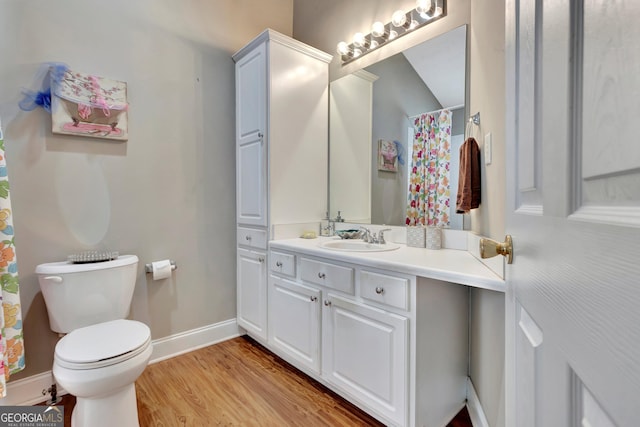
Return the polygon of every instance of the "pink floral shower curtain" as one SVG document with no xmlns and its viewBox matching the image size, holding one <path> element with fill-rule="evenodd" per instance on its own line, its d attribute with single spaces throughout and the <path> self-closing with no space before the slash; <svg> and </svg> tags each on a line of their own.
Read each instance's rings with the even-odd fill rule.
<svg viewBox="0 0 640 427">
<path fill-rule="evenodd" d="M 9 191 L 9 187 L 2 130 L 0 122 L 0 276 L 2 309 L 0 313 L 0 397 L 6 397 L 6 383 L 10 375 L 20 371 L 25 367 L 25 361 L 23 340 L 22 319 L 17 266 L 14 242 L 13 219 Z"/>
<path fill-rule="evenodd" d="M 448 227 L 450 222 L 449 216 L 450 208 L 450 173 L 451 147 L 451 110 L 441 110 L 436 112 L 423 114 L 414 119 L 414 137 L 410 172 L 406 226 L 437 226 Z"/>
</svg>

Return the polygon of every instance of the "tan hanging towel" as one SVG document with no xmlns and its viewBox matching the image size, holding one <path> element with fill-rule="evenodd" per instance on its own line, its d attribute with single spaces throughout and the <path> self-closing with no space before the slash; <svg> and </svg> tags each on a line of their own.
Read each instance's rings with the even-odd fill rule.
<svg viewBox="0 0 640 427">
<path fill-rule="evenodd" d="M 456 213 L 467 213 L 471 210 L 479 207 L 481 199 L 480 153 L 478 145 L 476 141 L 473 137 L 469 137 L 460 148 L 459 178 L 456 205 Z"/>
</svg>

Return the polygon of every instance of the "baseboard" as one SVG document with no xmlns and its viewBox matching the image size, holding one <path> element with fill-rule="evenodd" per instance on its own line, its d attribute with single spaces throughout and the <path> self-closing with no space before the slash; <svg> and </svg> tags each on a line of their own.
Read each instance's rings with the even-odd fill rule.
<svg viewBox="0 0 640 427">
<path fill-rule="evenodd" d="M 236 318 L 199 328 L 194 329 L 152 341 L 153 351 L 150 362 L 151 364 L 211 345 L 239 336 L 240 334 L 237 324 Z"/>
<path fill-rule="evenodd" d="M 42 394 L 42 391 L 49 389 L 54 382 L 53 376 L 51 371 L 47 371 L 42 373 L 8 383 L 7 386 L 7 397 L 0 399 L 0 406 L 12 406 L 16 405 L 27 406 L 36 404 L 46 400 L 50 397 Z M 64 390 L 58 389 L 58 395 L 67 394 Z"/>
<path fill-rule="evenodd" d="M 240 332 L 235 318 L 230 320 L 187 331 L 152 341 L 153 351 L 150 363 L 155 363 L 167 359 L 239 336 Z M 54 382 L 51 370 L 25 378 L 7 383 L 7 397 L 0 399 L 0 406 L 20 405 L 25 406 L 33 405 L 47 400 L 48 396 L 43 396 L 42 391 L 48 389 Z M 66 394 L 65 390 L 58 388 L 58 395 Z"/>
<path fill-rule="evenodd" d="M 470 378 L 467 378 L 467 409 L 472 422 L 473 427 L 490 427 L 472 382 Z"/>
</svg>

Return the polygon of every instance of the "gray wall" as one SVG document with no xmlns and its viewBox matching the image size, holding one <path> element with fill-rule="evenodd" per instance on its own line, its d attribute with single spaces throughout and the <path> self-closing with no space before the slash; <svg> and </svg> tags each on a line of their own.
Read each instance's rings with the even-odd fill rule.
<svg viewBox="0 0 640 427">
<path fill-rule="evenodd" d="M 46 311 L 34 271 L 36 264 L 66 259 L 68 254 L 83 250 L 108 248 L 140 257 L 131 317 L 149 324 L 154 339 L 235 318 L 235 235 L 234 66 L 231 55 L 266 27 L 292 34 L 292 0 L 218 0 L 206 2 L 177 2 L 170 0 L 115 0 L 105 3 L 94 0 L 34 1 L 0 0 L 0 106 L 11 186 L 26 349 L 26 369 L 12 380 L 51 370 L 56 334 L 50 331 Z M 38 66 L 47 61 L 60 61 L 79 71 L 127 81 L 130 106 L 128 143 L 51 134 L 50 116 L 42 110 L 23 112 L 17 108 L 21 87 L 30 87 Z M 151 282 L 143 269 L 144 263 L 166 258 L 174 259 L 179 266 L 172 280 Z"/>
<path fill-rule="evenodd" d="M 481 2 L 471 1 L 470 54 L 470 114 L 481 112 L 481 124 L 473 130 L 481 149 L 482 179 L 482 201 L 479 209 L 470 211 L 472 230 L 479 234 L 487 236 L 499 241 L 505 240 L 505 199 L 506 195 L 505 158 L 505 68 L 504 49 L 505 17 L 504 0 L 486 0 Z M 504 339 L 496 339 L 495 334 L 504 338 L 504 294 L 489 291 L 477 290 L 471 293 L 472 312 L 471 347 L 471 377 L 491 427 L 504 426 L 504 362 L 505 348 Z M 492 164 L 484 167 L 484 135 L 492 132 Z"/>
<path fill-rule="evenodd" d="M 504 293 L 478 289 L 472 289 L 470 295 L 470 355 L 470 375 L 490 426 L 505 426 L 505 381 L 504 358 L 505 347 L 504 336 L 504 314 L 505 306 Z"/>
<path fill-rule="evenodd" d="M 473 232 L 501 240 L 504 236 L 504 211 L 505 207 L 504 168 L 504 0 L 488 0 L 480 2 L 460 0 L 448 3 L 449 13 L 447 17 L 427 26 L 349 64 L 342 67 L 335 56 L 330 68 L 332 80 L 388 57 L 422 41 L 464 24 L 469 24 L 469 52 L 470 86 L 468 90 L 470 113 L 481 112 L 482 123 L 475 133 L 482 147 L 482 135 L 490 131 L 493 135 L 493 161 L 490 167 L 483 169 L 483 204 L 471 214 Z M 471 294 L 471 378 L 492 427 L 504 427 L 504 294 L 475 289 Z M 321 2 L 313 0 L 294 0 L 294 37 L 322 50 L 334 52 L 338 41 L 347 40 L 357 31 L 368 33 L 371 23 L 377 20 L 388 22 L 393 11 L 397 9 L 410 10 L 416 3 L 410 0 L 325 0 Z"/>
</svg>

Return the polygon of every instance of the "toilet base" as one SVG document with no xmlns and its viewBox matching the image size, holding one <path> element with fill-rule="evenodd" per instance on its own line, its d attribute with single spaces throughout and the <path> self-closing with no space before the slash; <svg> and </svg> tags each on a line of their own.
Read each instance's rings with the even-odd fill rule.
<svg viewBox="0 0 640 427">
<path fill-rule="evenodd" d="M 71 423 L 72 427 L 139 427 L 135 384 L 130 384 L 107 396 L 101 396 L 98 398 L 83 398 L 77 397 L 75 406 L 72 413 Z"/>
</svg>

